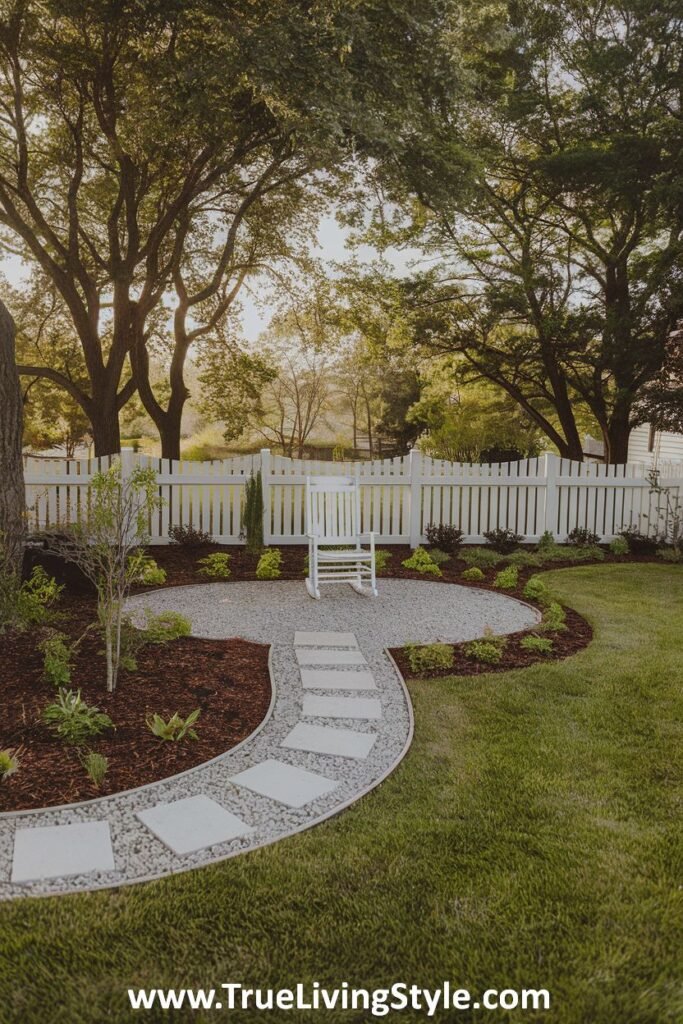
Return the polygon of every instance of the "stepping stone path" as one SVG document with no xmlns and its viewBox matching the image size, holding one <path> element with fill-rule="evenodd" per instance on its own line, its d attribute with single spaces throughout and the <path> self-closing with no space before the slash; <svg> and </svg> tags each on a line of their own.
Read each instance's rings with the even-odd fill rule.
<svg viewBox="0 0 683 1024">
<path fill-rule="evenodd" d="M 412 739 L 412 712 L 407 692 L 384 647 L 410 640 L 444 639 L 418 624 L 397 640 L 391 631 L 368 623 L 381 609 L 382 598 L 362 598 L 347 587 L 327 588 L 324 601 L 311 602 L 300 583 L 249 583 L 175 588 L 131 599 L 129 609 L 180 610 L 192 617 L 195 636 L 241 636 L 272 644 L 271 667 L 274 694 L 268 717 L 245 742 L 211 761 L 165 780 L 112 796 L 67 806 L 0 814 L 0 899 L 35 893 L 63 893 L 119 885 L 158 877 L 226 858 L 306 829 L 343 809 L 380 783 L 404 756 Z M 411 581 L 383 581 L 382 592 L 398 587 L 401 596 L 418 587 L 409 604 L 434 618 L 448 592 L 463 588 Z M 510 628 L 522 629 L 536 621 L 533 610 L 500 595 L 483 595 L 516 608 L 508 617 Z M 305 631 L 295 629 L 296 619 L 324 627 Z M 204 601 L 202 614 L 194 616 L 192 605 Z M 485 623 L 477 623 L 469 635 L 481 635 Z"/>
</svg>

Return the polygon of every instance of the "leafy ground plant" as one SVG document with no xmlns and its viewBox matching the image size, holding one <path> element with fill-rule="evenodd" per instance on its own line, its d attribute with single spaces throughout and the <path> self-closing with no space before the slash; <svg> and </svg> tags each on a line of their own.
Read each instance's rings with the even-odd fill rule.
<svg viewBox="0 0 683 1024">
<path fill-rule="evenodd" d="M 551 601 L 544 611 L 542 620 L 538 627 L 538 629 L 544 632 L 561 632 L 567 630 L 566 621 L 566 615 L 561 605 L 555 601 Z"/>
<path fill-rule="evenodd" d="M 438 576 L 442 576 L 441 568 L 433 561 L 429 553 L 421 547 L 417 547 L 411 556 L 401 563 L 406 568 L 414 570 L 420 573 Z"/>
<path fill-rule="evenodd" d="M 496 575 L 494 582 L 494 586 L 500 589 L 511 590 L 516 588 L 518 581 L 518 568 L 514 565 L 510 565 Z"/>
<path fill-rule="evenodd" d="M 39 566 L 34 567 L 29 579 L 22 582 L 19 576 L 6 565 L 0 550 L 0 635 L 7 629 L 17 629 L 22 630 L 35 626 L 43 625 L 49 620 L 52 606 L 56 603 L 63 588 Z"/>
<path fill-rule="evenodd" d="M 494 634 L 492 630 L 487 627 L 482 638 L 476 639 L 466 644 L 464 648 L 465 656 L 476 661 L 488 664 L 498 664 L 507 645 L 507 638 Z"/>
<path fill-rule="evenodd" d="M 552 639 L 548 637 L 544 637 L 533 634 L 521 638 L 519 644 L 520 648 L 529 652 L 548 655 L 552 654 L 554 646 Z"/>
<path fill-rule="evenodd" d="M 80 690 L 75 691 L 60 689 L 56 700 L 45 708 L 42 715 L 43 720 L 66 744 L 81 745 L 90 739 L 113 727 L 112 719 L 96 707 L 89 705 L 82 699 Z"/>
<path fill-rule="evenodd" d="M 447 563 L 451 560 L 451 555 L 442 549 L 436 547 L 430 549 L 428 553 L 434 563 L 440 566 Z"/>
<path fill-rule="evenodd" d="M 542 604 L 549 603 L 550 597 L 548 589 L 545 583 L 537 576 L 532 576 L 526 583 L 523 590 L 523 596 L 528 600 L 532 600 Z"/>
<path fill-rule="evenodd" d="M 167 576 L 166 571 L 158 565 L 155 559 L 148 555 L 142 552 L 136 552 L 131 558 L 131 571 L 135 577 L 135 582 L 142 585 L 153 586 L 161 586 L 166 582 Z"/>
<path fill-rule="evenodd" d="M 146 613 L 146 622 L 143 631 L 144 642 L 155 644 L 164 644 L 180 638 L 190 636 L 192 629 L 192 625 L 189 619 L 181 614 L 170 610 L 155 614 L 148 611 Z"/>
<path fill-rule="evenodd" d="M 492 549 L 480 547 L 464 548 L 458 556 L 469 566 L 479 568 L 483 570 L 493 568 L 503 560 L 503 556 Z"/>
<path fill-rule="evenodd" d="M 108 768 L 108 758 L 100 753 L 90 750 L 81 757 L 81 762 L 86 773 L 96 787 L 100 788 L 105 778 Z"/>
<path fill-rule="evenodd" d="M 71 681 L 71 670 L 74 651 L 73 645 L 69 643 L 67 635 L 59 631 L 53 630 L 39 644 L 39 649 L 43 654 L 43 667 L 44 677 L 54 685 L 60 687 L 64 687 Z"/>
<path fill-rule="evenodd" d="M 277 548 L 269 548 L 261 554 L 256 570 L 256 575 L 257 579 L 263 580 L 278 579 L 281 575 L 282 552 Z"/>
<path fill-rule="evenodd" d="M 428 645 L 421 645 L 409 643 L 404 648 L 411 670 L 415 673 L 422 673 L 451 668 L 454 662 L 454 654 L 452 646 L 442 643 L 436 643 Z"/>
<path fill-rule="evenodd" d="M 153 734 L 160 739 L 165 741 L 178 742 L 186 737 L 192 740 L 197 740 L 198 736 L 193 727 L 200 716 L 200 709 L 195 709 L 184 720 L 177 711 L 167 720 L 155 713 L 146 719 L 148 727 Z"/>
<path fill-rule="evenodd" d="M 473 566 L 462 572 L 461 577 L 465 580 L 471 582 L 480 582 L 485 579 L 485 575 L 481 568 Z"/>
<path fill-rule="evenodd" d="M 208 555 L 198 561 L 199 568 L 198 570 L 199 574 L 216 579 L 226 579 L 230 577 L 231 573 L 229 565 L 230 559 L 230 555 L 222 552 L 217 552 Z"/>
<path fill-rule="evenodd" d="M 0 780 L 4 780 L 18 771 L 21 762 L 22 748 L 5 748 L 0 751 Z"/>
<path fill-rule="evenodd" d="M 609 543 L 610 552 L 617 556 L 624 556 L 629 554 L 629 547 L 628 542 L 624 536 L 617 536 Z"/>
</svg>

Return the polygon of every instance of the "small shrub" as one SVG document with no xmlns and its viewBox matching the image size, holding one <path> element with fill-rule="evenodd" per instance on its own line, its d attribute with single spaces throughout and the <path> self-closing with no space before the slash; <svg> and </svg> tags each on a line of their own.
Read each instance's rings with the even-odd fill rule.
<svg viewBox="0 0 683 1024">
<path fill-rule="evenodd" d="M 485 580 L 485 574 L 479 567 L 474 566 L 462 572 L 461 577 L 463 579 L 470 582 L 479 582 Z"/>
<path fill-rule="evenodd" d="M 200 715 L 200 709 L 196 708 L 184 719 L 176 712 L 166 721 L 157 713 L 147 718 L 146 723 L 151 732 L 157 737 L 165 741 L 177 742 L 186 737 L 193 740 L 197 740 L 197 734 L 193 727 Z"/>
<path fill-rule="evenodd" d="M 677 564 L 683 562 L 683 550 L 677 546 L 666 546 L 658 549 L 657 556 L 661 559 L 667 562 Z"/>
<path fill-rule="evenodd" d="M 584 547 L 570 547 L 565 549 L 566 555 L 571 561 L 603 561 L 605 557 L 605 553 L 603 549 L 597 545 L 588 545 Z"/>
<path fill-rule="evenodd" d="M 376 572 L 382 572 L 387 570 L 391 561 L 392 553 L 385 549 L 376 549 L 375 554 L 375 564 Z"/>
<path fill-rule="evenodd" d="M 544 632 L 560 632 L 566 630 L 566 615 L 563 608 L 558 602 L 552 601 L 544 611 L 542 621 L 537 628 Z"/>
<path fill-rule="evenodd" d="M 147 555 L 142 552 L 136 552 L 129 560 L 129 565 L 134 584 L 135 583 L 148 586 L 159 586 L 165 583 L 167 576 L 166 571 L 161 567 L 157 563 L 152 557 Z"/>
<path fill-rule="evenodd" d="M 260 557 L 256 570 L 256 578 L 262 580 L 278 579 L 281 575 L 282 552 L 277 548 L 272 548 L 263 552 Z"/>
<path fill-rule="evenodd" d="M 502 657 L 503 652 L 507 644 L 507 638 L 495 635 L 488 626 L 484 633 L 484 637 L 470 642 L 465 645 L 464 650 L 465 656 L 473 660 L 488 664 L 498 664 Z"/>
<path fill-rule="evenodd" d="M 501 554 L 508 554 L 512 552 L 522 540 L 522 536 L 516 533 L 512 529 L 506 528 L 496 528 L 488 531 L 484 531 L 483 535 L 494 550 Z"/>
<path fill-rule="evenodd" d="M 109 762 L 106 756 L 94 751 L 89 751 L 80 759 L 88 777 L 99 790 L 103 782 L 107 772 Z"/>
<path fill-rule="evenodd" d="M 493 584 L 496 588 L 508 590 L 515 589 L 518 582 L 518 569 L 515 565 L 511 565 L 498 573 L 495 578 Z"/>
<path fill-rule="evenodd" d="M 163 644 L 191 635 L 192 625 L 189 619 L 175 611 L 167 611 L 157 614 L 153 614 L 148 611 L 146 615 L 146 623 L 143 631 L 143 639 L 144 643 Z"/>
<path fill-rule="evenodd" d="M 654 554 L 657 548 L 657 540 L 640 532 L 636 526 L 632 525 L 620 531 L 619 535 L 625 539 L 628 545 L 629 552 L 637 556 L 645 556 Z"/>
<path fill-rule="evenodd" d="M 3 780 L 9 777 L 19 770 L 21 759 L 21 755 L 24 748 L 5 748 L 0 751 L 0 779 Z"/>
<path fill-rule="evenodd" d="M 463 531 L 449 524 L 429 524 L 425 529 L 425 535 L 429 545 L 440 549 L 450 555 L 455 554 L 461 546 L 463 537 Z"/>
<path fill-rule="evenodd" d="M 534 634 L 523 637 L 519 642 L 519 645 L 523 650 L 548 656 L 553 652 L 554 645 L 552 639 Z"/>
<path fill-rule="evenodd" d="M 230 554 L 220 552 L 218 553 L 213 553 L 199 560 L 198 563 L 201 567 L 198 571 L 200 575 L 216 579 L 225 579 L 230 577 L 231 573 L 229 566 L 230 558 Z"/>
<path fill-rule="evenodd" d="M 493 568 L 503 560 L 502 556 L 491 549 L 480 547 L 465 548 L 461 551 L 459 556 L 468 566 L 477 567 L 483 570 Z"/>
<path fill-rule="evenodd" d="M 529 600 L 535 601 L 541 604 L 548 604 L 550 600 L 549 592 L 544 582 L 538 576 L 533 576 L 526 583 L 523 590 L 523 596 Z"/>
<path fill-rule="evenodd" d="M 618 536 L 611 541 L 609 546 L 611 553 L 617 556 L 626 556 L 629 552 L 629 546 L 626 538 L 622 536 Z"/>
<path fill-rule="evenodd" d="M 147 642 L 145 631 L 134 624 L 130 615 L 123 615 L 121 620 L 120 643 L 120 666 L 123 670 L 131 672 L 137 670 L 137 655 Z"/>
<path fill-rule="evenodd" d="M 173 544 L 179 545 L 184 547 L 193 548 L 205 547 L 213 543 L 213 539 L 209 533 L 189 525 L 185 526 L 180 525 L 170 527 L 168 536 Z"/>
<path fill-rule="evenodd" d="M 595 533 L 586 528 L 580 527 L 575 527 L 567 534 L 567 544 L 578 547 L 589 547 L 597 545 L 599 541 L 599 536 Z"/>
<path fill-rule="evenodd" d="M 453 649 L 450 645 L 442 643 L 436 643 L 428 645 L 420 645 L 409 642 L 404 649 L 412 672 L 417 674 L 432 671 L 451 668 L 454 661 L 454 654 Z"/>
<path fill-rule="evenodd" d="M 257 470 L 256 475 L 252 474 L 246 482 L 244 503 L 241 526 L 242 532 L 245 537 L 247 550 L 253 553 L 261 551 L 264 543 L 263 536 L 263 523 L 264 501 L 261 470 Z"/>
<path fill-rule="evenodd" d="M 439 567 L 432 559 L 429 553 L 421 547 L 417 547 L 411 556 L 402 562 L 403 566 L 421 573 L 434 575 L 441 577 L 442 573 Z"/>
<path fill-rule="evenodd" d="M 22 583 L 18 574 L 5 567 L 3 563 L 2 551 L 0 549 L 0 634 L 7 628 L 23 630 L 33 626 L 43 625 L 49 620 L 51 607 L 57 600 L 63 588 L 39 566 L 34 567 L 29 579 Z"/>
<path fill-rule="evenodd" d="M 42 715 L 43 721 L 66 743 L 80 745 L 105 730 L 113 727 L 113 722 L 107 714 L 100 712 L 97 707 L 89 705 L 82 700 L 80 690 L 75 691 L 60 689 L 56 701 L 45 708 Z"/>
<path fill-rule="evenodd" d="M 440 566 L 450 561 L 452 556 L 439 548 L 431 548 L 428 553 L 434 563 Z"/>
<path fill-rule="evenodd" d="M 39 649 L 43 654 L 43 671 L 44 677 L 57 687 L 64 687 L 71 681 L 71 669 L 73 654 L 73 646 L 67 644 L 68 637 L 64 633 L 52 630 L 44 640 L 39 643 Z"/>
<path fill-rule="evenodd" d="M 537 551 L 542 554 L 549 550 L 553 550 L 557 545 L 554 537 L 551 531 L 545 530 L 537 545 Z"/>
</svg>

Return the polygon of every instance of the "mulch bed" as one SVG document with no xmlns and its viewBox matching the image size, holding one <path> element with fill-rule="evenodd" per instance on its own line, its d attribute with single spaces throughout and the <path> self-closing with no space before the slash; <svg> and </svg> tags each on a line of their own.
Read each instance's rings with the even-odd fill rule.
<svg viewBox="0 0 683 1024">
<path fill-rule="evenodd" d="M 454 653 L 453 666 L 447 669 L 432 670 L 422 673 L 415 673 L 411 668 L 403 648 L 393 648 L 391 653 L 405 679 L 426 677 L 430 678 L 460 676 L 474 676 L 492 672 L 505 672 L 510 670 L 569 657 L 586 647 L 592 639 L 592 628 L 585 619 L 572 609 L 565 608 L 567 630 L 564 632 L 538 635 L 547 636 L 553 641 L 554 649 L 549 656 L 525 650 L 519 646 L 519 642 L 524 636 L 533 635 L 537 632 L 533 628 L 509 636 L 499 664 L 487 664 L 476 661 L 465 656 L 465 643 L 451 645 Z"/>
<path fill-rule="evenodd" d="M 267 646 L 236 639 L 228 640 L 178 639 L 167 644 L 146 646 L 138 655 L 138 671 L 121 673 L 116 694 L 106 694 L 101 638 L 90 633 L 81 645 L 70 686 L 113 719 L 117 730 L 98 735 L 90 746 L 110 759 L 104 785 L 98 791 L 85 774 L 78 751 L 56 739 L 39 718 L 43 709 L 54 697 L 54 686 L 42 678 L 42 654 L 36 649 L 40 638 L 35 632 L 0 636 L 0 679 L 4 700 L 0 747 L 23 748 L 20 770 L 0 785 L 0 812 L 72 802 L 110 794 L 155 781 L 202 763 L 238 744 L 258 726 L 267 712 L 271 696 Z M 425 673 L 431 677 L 499 672 L 566 657 L 584 648 L 592 638 L 591 626 L 574 610 L 565 608 L 567 631 L 551 635 L 555 646 L 551 657 L 520 650 L 518 640 L 534 629 L 511 636 L 499 664 L 491 666 L 464 656 L 462 644 L 454 645 L 454 667 Z M 230 554 L 231 581 L 255 580 L 258 557 L 237 546 L 210 545 L 200 548 L 172 545 L 151 547 L 148 552 L 167 573 L 165 588 L 213 582 L 197 572 L 197 560 L 216 550 Z M 569 560 L 538 567 L 520 567 L 516 590 L 500 591 L 492 583 L 503 564 L 485 571 L 485 580 L 473 584 L 461 578 L 467 565 L 456 557 L 442 567 L 442 577 L 435 579 L 401 566 L 410 553 L 404 545 L 381 545 L 392 556 L 383 576 L 473 586 L 520 598 L 526 581 L 535 573 L 576 565 Z M 68 585 L 58 605 L 58 620 L 51 625 L 76 639 L 95 618 L 95 597 L 69 571 L 61 575 L 52 564 L 45 567 Z M 153 736 L 144 719 L 154 711 L 167 718 L 177 711 L 184 717 L 199 706 L 198 741 L 166 742 Z M 306 546 L 283 546 L 281 579 L 303 581 Z M 405 678 L 415 677 L 401 648 L 391 651 Z M 608 553 L 605 562 L 653 561 L 652 557 L 617 557 Z M 137 587 L 138 592 L 160 588 Z"/>
<path fill-rule="evenodd" d="M 0 680 L 4 702 L 0 748 L 23 746 L 19 770 L 0 785 L 0 810 L 9 811 L 66 803 L 118 792 L 168 777 L 219 755 L 245 739 L 265 717 L 271 697 L 267 646 L 240 640 L 210 640 L 183 637 L 164 645 L 149 645 L 137 654 L 138 671 L 121 673 L 115 694 L 106 693 L 102 638 L 90 633 L 80 648 L 70 686 L 81 689 L 83 699 L 109 715 L 117 727 L 94 738 L 89 746 L 109 759 L 108 772 L 99 791 L 87 777 L 77 749 L 60 741 L 40 720 L 42 710 L 55 696 L 55 686 L 42 678 L 42 655 L 37 649 L 38 635 L 33 631 L 0 637 Z M 162 741 L 151 733 L 144 719 L 155 711 L 166 719 L 176 711 L 184 718 L 198 706 L 202 710 L 196 726 L 198 740 Z M 75 639 L 94 618 L 94 602 L 88 598 L 63 595 L 58 606 L 59 618 L 53 625 Z"/>
</svg>

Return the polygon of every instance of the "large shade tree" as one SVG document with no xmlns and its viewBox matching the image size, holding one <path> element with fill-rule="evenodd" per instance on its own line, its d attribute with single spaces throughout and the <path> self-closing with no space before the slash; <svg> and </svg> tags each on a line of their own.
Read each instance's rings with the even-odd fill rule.
<svg viewBox="0 0 683 1024">
<path fill-rule="evenodd" d="M 15 327 L 14 322 L 5 305 L 0 300 L 0 532 L 0 566 L 12 570 L 20 570 L 25 528 L 25 496 L 22 451 L 22 396 L 15 361 Z"/>
<path fill-rule="evenodd" d="M 470 50 L 476 87 L 466 117 L 444 106 L 438 133 L 425 132 L 416 142 L 410 159 L 383 165 L 383 178 L 397 198 L 419 197 L 417 224 L 424 247 L 439 260 L 436 268 L 415 287 L 422 341 L 429 348 L 459 354 L 475 378 L 485 378 L 507 391 L 565 456 L 582 458 L 577 408 L 587 409 L 603 435 L 608 461 L 626 462 L 630 429 L 636 421 L 639 395 L 660 374 L 667 336 L 681 311 L 683 263 L 683 141 L 680 86 L 683 57 L 681 6 L 667 0 L 608 3 L 571 0 L 559 5 L 524 0 L 509 5 L 507 21 Z"/>
<path fill-rule="evenodd" d="M 21 373 L 46 376 L 70 392 L 91 419 L 96 454 L 109 454 L 119 448 L 118 412 L 137 389 L 161 433 L 165 455 L 177 455 L 180 417 L 186 394 L 182 369 L 199 323 L 210 327 L 225 313 L 249 269 L 260 260 L 258 220 L 274 213 L 269 198 L 283 189 L 290 193 L 279 214 L 290 220 L 305 197 L 291 191 L 296 181 L 337 167 L 349 152 L 389 154 L 400 146 L 406 126 L 420 123 L 429 112 L 431 97 L 452 87 L 439 43 L 450 16 L 450 0 L 421 0 L 417 3 L 265 0 L 238 0 L 228 5 L 216 0 L 4 0 L 0 22 L 0 219 L 5 247 L 35 265 L 51 280 L 70 318 L 83 353 L 87 382 L 76 385 L 52 366 L 22 365 Z M 173 307 L 169 399 L 162 402 L 150 383 L 148 348 L 170 299 Z"/>
</svg>

